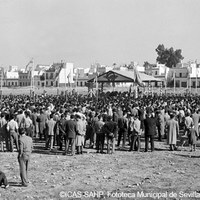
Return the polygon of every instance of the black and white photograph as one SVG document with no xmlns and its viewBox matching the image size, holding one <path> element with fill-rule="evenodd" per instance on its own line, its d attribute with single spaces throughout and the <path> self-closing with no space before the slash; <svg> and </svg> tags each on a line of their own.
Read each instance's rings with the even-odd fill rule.
<svg viewBox="0 0 200 200">
<path fill-rule="evenodd" d="M 93 200 L 98 199 L 117 200 L 200 200 L 200 41 L 200 0 L 0 0 L 0 189 L 0 200 Z"/>
</svg>

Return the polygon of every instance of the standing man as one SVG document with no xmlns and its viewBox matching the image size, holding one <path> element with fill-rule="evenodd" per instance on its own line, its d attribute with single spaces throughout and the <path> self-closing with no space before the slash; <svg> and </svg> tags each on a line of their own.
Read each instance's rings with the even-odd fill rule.
<svg viewBox="0 0 200 200">
<path fill-rule="evenodd" d="M 7 126 L 7 122 L 5 118 L 5 113 L 1 113 L 0 126 L 0 136 L 1 146 L 1 150 L 4 151 L 4 141 L 6 145 L 6 150 L 9 151 L 9 142 L 8 133 L 6 128 Z"/>
<path fill-rule="evenodd" d="M 62 113 L 61 118 L 57 123 L 58 129 L 59 130 L 58 137 L 58 142 L 59 150 L 63 151 L 62 150 L 63 144 L 63 138 L 66 144 L 66 129 L 65 131 L 66 125 L 66 120 L 64 116 L 64 113 L 63 115 Z"/>
<path fill-rule="evenodd" d="M 104 143 L 105 138 L 105 134 L 102 130 L 102 128 L 104 124 L 102 115 L 99 115 L 98 117 L 98 121 L 96 121 L 94 126 L 97 138 L 96 136 L 96 148 L 98 154 L 100 150 L 101 153 L 103 153 Z"/>
<path fill-rule="evenodd" d="M 24 124 L 26 130 L 26 134 L 32 138 L 33 138 L 33 123 L 30 117 L 30 111 L 25 110 L 27 111 L 24 112 L 25 116 L 21 122 L 21 124 L 25 123 Z M 20 123 L 19 126 L 21 126 Z"/>
<path fill-rule="evenodd" d="M 42 136 L 44 136 L 45 141 L 46 139 L 46 125 L 45 127 L 47 120 L 47 115 L 43 112 L 45 111 L 41 109 L 40 112 L 40 114 L 37 118 L 37 120 L 39 128 L 39 136 L 40 140 L 42 140 Z"/>
<path fill-rule="evenodd" d="M 133 116 L 131 116 L 130 129 L 131 127 L 131 140 L 130 147 L 129 151 L 132 151 L 133 149 L 133 148 L 139 152 L 140 150 L 140 148 L 141 144 L 140 146 L 141 141 L 140 143 L 141 131 L 142 131 L 141 128 L 141 121 L 139 120 L 137 115 Z M 137 146 L 136 144 L 137 141 Z"/>
<path fill-rule="evenodd" d="M 77 131 L 77 124 L 75 120 L 75 116 L 73 114 L 70 116 L 70 120 L 67 120 L 66 123 L 66 129 L 65 127 L 66 133 L 66 143 L 64 156 L 65 155 L 68 153 L 69 153 L 69 146 L 71 143 L 71 155 L 74 156 L 75 154 L 75 142 Z"/>
<path fill-rule="evenodd" d="M 16 117 L 16 120 L 18 124 L 19 125 L 20 125 L 25 116 L 22 109 L 20 109 L 19 108 L 18 113 Z"/>
<path fill-rule="evenodd" d="M 10 121 L 7 124 L 7 131 L 9 132 L 10 140 L 10 151 L 13 152 L 13 143 L 15 143 L 17 151 L 19 150 L 19 145 L 18 141 L 19 137 L 18 130 L 18 124 L 14 119 L 14 115 L 13 113 L 10 117 Z"/>
<path fill-rule="evenodd" d="M 177 137 L 179 133 L 179 128 L 178 121 L 175 120 L 175 115 L 174 113 L 170 113 L 170 119 L 167 123 L 168 130 L 167 133 L 167 142 L 170 146 L 170 150 L 172 151 L 176 150 L 176 147 Z"/>
<path fill-rule="evenodd" d="M 86 123 L 84 122 L 84 118 L 83 114 L 82 116 L 77 114 L 76 116 L 77 120 L 77 129 L 76 140 L 77 154 L 82 154 L 83 152 L 84 138 L 86 131 Z"/>
<path fill-rule="evenodd" d="M 164 116 L 159 109 L 158 113 L 157 122 L 158 136 L 158 141 L 162 141 L 162 137 L 164 136 L 165 127 L 165 123 Z"/>
<path fill-rule="evenodd" d="M 24 128 L 21 128 L 19 132 L 20 133 L 19 144 L 19 150 L 18 159 L 20 170 L 20 175 L 23 187 L 27 187 L 28 185 L 28 168 L 30 160 L 30 156 L 33 148 L 33 144 L 32 139 L 31 137 L 25 135 L 26 132 Z"/>
<path fill-rule="evenodd" d="M 194 129 L 196 130 L 197 136 L 198 138 L 199 136 L 199 126 L 200 118 L 199 109 L 198 111 L 197 107 L 192 115 L 192 117 L 194 124 Z"/>
<path fill-rule="evenodd" d="M 104 131 L 107 137 L 107 153 L 110 154 L 110 148 L 112 149 L 111 153 L 114 153 L 115 151 L 115 140 L 117 136 L 117 123 L 112 121 L 112 116 L 108 116 L 107 118 L 107 122 L 105 123 L 103 127 L 103 131 Z"/>
<path fill-rule="evenodd" d="M 54 128 L 56 123 L 57 122 L 53 120 L 53 114 L 50 114 L 50 120 L 47 120 L 46 124 L 47 132 L 46 148 L 47 150 L 49 147 L 49 142 L 50 144 L 50 152 L 53 148 L 54 134 Z"/>
<path fill-rule="evenodd" d="M 33 123 L 33 137 L 36 137 L 34 138 L 38 137 L 36 128 L 37 124 L 37 120 L 36 122 L 37 118 L 37 115 L 36 108 L 34 108 L 32 113 L 30 117 Z"/>
<path fill-rule="evenodd" d="M 118 141 L 117 146 L 120 146 L 121 139 L 123 136 L 122 148 L 126 147 L 125 146 L 127 136 L 128 128 L 128 121 L 126 117 L 127 117 L 127 113 L 124 113 L 124 116 L 118 118 Z"/>
<path fill-rule="evenodd" d="M 152 116 L 152 113 L 151 108 L 148 107 L 146 111 L 147 112 L 147 116 L 145 120 L 144 119 L 145 135 L 145 152 L 148 152 L 149 145 L 149 141 L 150 139 L 151 146 L 151 150 L 153 153 L 154 149 L 154 136 L 156 133 L 156 118 Z"/>
</svg>

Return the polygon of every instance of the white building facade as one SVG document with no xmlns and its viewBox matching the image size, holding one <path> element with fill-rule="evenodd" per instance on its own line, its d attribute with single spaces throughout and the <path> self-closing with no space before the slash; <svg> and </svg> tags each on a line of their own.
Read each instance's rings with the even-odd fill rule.
<svg viewBox="0 0 200 200">
<path fill-rule="evenodd" d="M 175 68 L 170 69 L 168 78 L 170 76 L 173 81 L 175 77 L 176 87 L 191 87 L 195 88 L 196 86 L 199 87 L 200 87 L 200 65 L 196 63 L 188 63 L 190 64 L 185 64 L 179 65 Z"/>
</svg>

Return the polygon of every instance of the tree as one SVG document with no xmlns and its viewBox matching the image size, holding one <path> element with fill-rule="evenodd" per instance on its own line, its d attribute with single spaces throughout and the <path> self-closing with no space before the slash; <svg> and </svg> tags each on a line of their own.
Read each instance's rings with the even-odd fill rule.
<svg viewBox="0 0 200 200">
<path fill-rule="evenodd" d="M 176 66 L 180 61 L 184 59 L 185 58 L 181 55 L 182 51 L 181 49 L 178 49 L 174 51 L 173 47 L 169 48 L 170 49 L 165 48 L 163 44 L 161 45 L 160 43 L 156 49 L 157 55 L 158 53 L 157 59 L 156 59 L 158 63 L 163 64 L 165 64 L 167 67 L 171 68 Z"/>
</svg>

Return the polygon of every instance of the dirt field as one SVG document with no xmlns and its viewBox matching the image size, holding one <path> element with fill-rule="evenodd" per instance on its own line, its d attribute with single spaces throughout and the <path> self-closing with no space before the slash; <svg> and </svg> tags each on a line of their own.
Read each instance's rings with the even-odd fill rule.
<svg viewBox="0 0 200 200">
<path fill-rule="evenodd" d="M 199 173 L 200 169 L 200 149 L 198 147 L 196 152 L 190 152 L 188 147 L 179 148 L 178 151 L 170 152 L 165 142 L 157 142 L 156 140 L 155 145 L 156 151 L 147 153 L 143 152 L 138 153 L 121 150 L 117 150 L 115 154 L 97 154 L 94 149 L 84 149 L 84 155 L 66 156 L 62 155 L 62 152 L 55 151 L 50 153 L 48 150 L 44 150 L 44 143 L 34 143 L 34 151 L 32 155 L 29 171 L 29 180 L 31 182 L 27 188 L 22 188 L 20 185 L 19 168 L 17 160 L 17 152 L 11 153 L 0 153 L 0 169 L 6 173 L 10 186 L 8 189 L 0 188 L 0 199 L 16 200 L 27 199 L 85 199 L 200 199 L 200 177 Z M 144 149 L 144 142 L 142 142 L 142 152 Z M 151 198 L 153 194 L 155 198 Z M 162 197 L 159 197 L 159 192 Z"/>
<path fill-rule="evenodd" d="M 157 142 L 156 140 L 155 145 L 156 151 L 146 153 L 128 152 L 128 145 L 126 150 L 117 150 L 115 154 L 111 155 L 103 154 L 96 154 L 95 149 L 84 149 L 84 155 L 68 156 L 63 156 L 61 152 L 57 151 L 51 152 L 44 150 L 44 143 L 35 142 L 29 169 L 29 180 L 31 182 L 27 188 L 22 188 L 20 184 L 19 168 L 17 160 L 17 152 L 11 153 L 4 153 L 0 152 L 0 169 L 6 173 L 10 186 L 7 190 L 0 188 L 0 200 L 7 199 L 7 200 L 36 199 L 38 200 L 43 199 L 61 199 L 132 199 L 200 199 L 200 177 L 199 173 L 200 169 L 200 140 L 196 152 L 190 152 L 188 147 L 179 148 L 178 151 L 171 152 L 165 142 Z M 29 90 L 20 89 L 14 90 L 8 89 L 4 94 L 19 94 L 28 94 Z M 144 142 L 143 140 L 141 152 L 144 150 Z M 83 92 L 87 89 L 83 87 Z"/>
</svg>

